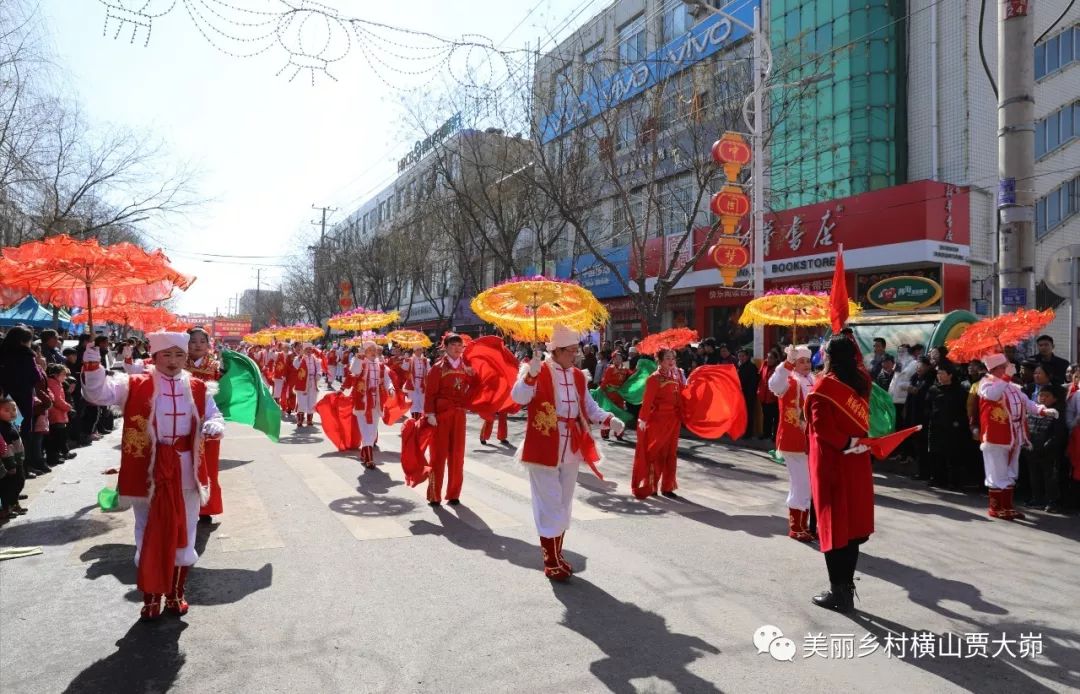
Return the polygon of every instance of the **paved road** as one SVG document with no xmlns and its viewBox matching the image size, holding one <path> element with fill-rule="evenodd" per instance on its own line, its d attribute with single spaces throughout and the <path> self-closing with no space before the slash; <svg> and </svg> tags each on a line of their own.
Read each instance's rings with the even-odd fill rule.
<svg viewBox="0 0 1080 694">
<path fill-rule="evenodd" d="M 930 490 L 895 476 L 878 476 L 877 532 L 866 546 L 857 576 L 861 613 L 855 620 L 815 608 L 808 599 L 826 584 L 821 554 L 786 537 L 785 471 L 760 454 L 718 444 L 684 441 L 680 456 L 681 502 L 628 498 L 631 446 L 606 443 L 605 483 L 582 473 L 566 555 L 580 572 L 570 584 L 553 586 L 542 576 L 525 477 L 506 448 L 478 445 L 478 421 L 471 421 L 463 505 L 432 510 L 404 481 L 396 459 L 400 438 L 385 429 L 377 470 L 364 471 L 353 456 L 333 451 L 318 429 L 297 431 L 287 422 L 279 445 L 242 426 L 229 425 L 221 472 L 226 511 L 219 524 L 199 530 L 202 558 L 189 579 L 190 614 L 185 619 L 138 625 L 131 512 L 101 513 L 94 505 L 104 469 L 117 464 L 116 433 L 49 476 L 32 482 L 31 514 L 0 529 L 0 546 L 42 545 L 44 555 L 0 562 L 0 692 L 319 692 L 868 691 L 1062 691 L 1080 687 L 1080 613 L 1074 597 L 1080 570 L 1078 519 L 1036 515 L 1028 522 L 1010 524 L 986 519 L 981 498 Z M 762 625 L 775 625 L 791 642 L 768 638 L 778 655 L 795 651 L 792 663 L 758 652 L 753 635 Z M 979 640 L 986 633 L 989 656 L 1006 646 L 1016 657 L 954 657 L 958 639 Z M 911 655 L 931 633 L 937 657 Z M 511 439 L 520 440 L 523 420 L 511 420 Z"/>
</svg>

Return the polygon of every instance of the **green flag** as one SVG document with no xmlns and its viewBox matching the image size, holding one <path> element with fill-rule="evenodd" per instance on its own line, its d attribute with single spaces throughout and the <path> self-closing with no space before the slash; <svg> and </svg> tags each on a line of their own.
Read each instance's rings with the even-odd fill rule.
<svg viewBox="0 0 1080 694">
<path fill-rule="evenodd" d="M 219 382 L 219 389 L 214 399 L 226 420 L 249 425 L 266 434 L 272 441 L 277 442 L 279 437 L 281 421 L 281 410 L 265 383 L 256 363 L 246 356 L 234 351 L 225 351 L 221 353 L 222 365 L 222 376 Z"/>
<path fill-rule="evenodd" d="M 879 437 L 895 432 L 895 407 L 891 397 L 887 391 L 873 382 L 870 403 L 870 416 L 869 437 Z"/>
<path fill-rule="evenodd" d="M 658 367 L 655 361 L 643 357 L 638 360 L 635 371 L 619 389 L 619 393 L 624 397 L 625 401 L 631 404 L 638 405 L 642 403 L 644 395 L 646 380 Z"/>
<path fill-rule="evenodd" d="M 590 392 L 596 403 L 604 410 L 614 415 L 626 424 L 628 424 L 633 420 L 633 416 L 628 412 L 616 405 L 600 387 Z"/>
</svg>

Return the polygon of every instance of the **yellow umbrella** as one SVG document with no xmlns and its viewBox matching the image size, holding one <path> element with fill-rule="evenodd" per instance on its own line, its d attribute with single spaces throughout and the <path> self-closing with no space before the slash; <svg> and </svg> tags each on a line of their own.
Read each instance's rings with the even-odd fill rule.
<svg viewBox="0 0 1080 694">
<path fill-rule="evenodd" d="M 394 330 L 386 335 L 387 339 L 395 345 L 408 349 L 412 349 L 417 347 L 428 348 L 432 345 L 431 340 L 424 333 L 414 330 Z"/>
<path fill-rule="evenodd" d="M 350 330 L 354 331 L 373 330 L 382 328 L 398 321 L 400 317 L 399 311 L 391 311 L 387 312 L 367 309 L 362 307 L 358 307 L 349 311 L 333 316 L 328 320 L 329 327 L 339 330 Z"/>
<path fill-rule="evenodd" d="M 794 334 L 798 327 L 818 326 L 831 324 L 829 297 L 828 293 L 809 293 L 792 288 L 784 290 L 776 290 L 754 299 L 747 303 L 738 322 L 743 325 L 770 325 L 791 326 Z M 849 318 L 858 315 L 862 310 L 861 306 L 848 300 Z"/>
<path fill-rule="evenodd" d="M 554 325 L 561 324 L 572 330 L 587 332 L 603 324 L 608 318 L 608 312 L 590 291 L 571 281 L 538 277 L 510 280 L 486 290 L 472 300 L 471 307 L 476 315 L 516 339 L 537 342 L 550 338 Z"/>
</svg>

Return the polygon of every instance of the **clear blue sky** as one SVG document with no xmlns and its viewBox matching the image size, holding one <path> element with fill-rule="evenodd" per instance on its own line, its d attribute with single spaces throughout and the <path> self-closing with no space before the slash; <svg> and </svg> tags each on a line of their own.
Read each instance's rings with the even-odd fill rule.
<svg viewBox="0 0 1080 694">
<path fill-rule="evenodd" d="M 199 194 L 214 199 L 198 217 L 176 221 L 166 233 L 156 233 L 179 268 L 200 278 L 179 302 L 182 310 L 191 313 L 225 311 L 230 297 L 255 284 L 255 267 L 241 261 L 206 263 L 190 253 L 277 257 L 262 259 L 264 287 L 277 285 L 282 269 L 268 266 L 309 260 L 292 256 L 299 235 L 317 215 L 311 204 L 341 207 L 340 216 L 391 177 L 397 162 L 415 136 L 402 126 L 401 93 L 377 78 L 356 48 L 332 69 L 339 82 L 320 77 L 313 88 L 308 73 L 290 81 L 276 74 L 288 60 L 280 47 L 253 58 L 240 59 L 221 53 L 201 35 L 178 1 L 170 13 L 153 21 L 149 46 L 143 46 L 144 34 L 131 44 L 129 28 L 114 40 L 115 23 L 104 37 L 106 9 L 98 0 L 39 0 L 59 69 L 68 77 L 61 88 L 79 100 L 90 120 L 151 130 L 167 141 L 172 157 L 195 163 L 201 170 Z M 584 6 L 585 10 L 562 36 L 609 4 L 604 0 L 466 0 L 375 3 L 352 0 L 322 0 L 344 16 L 354 16 L 450 37 L 480 33 L 507 47 L 534 46 Z M 167 8 L 173 0 L 110 0 L 133 8 L 148 4 L 148 13 Z M 230 4 L 252 9 L 280 8 L 280 0 L 230 0 Z M 433 77 L 411 78 L 385 72 L 396 85 L 414 87 Z M 411 65 L 383 53 L 382 59 L 406 69 Z M 218 6 L 219 0 L 200 0 L 189 5 Z M 223 20 L 214 20 L 224 30 L 231 28 Z M 223 40 L 222 47 L 238 47 Z"/>
</svg>

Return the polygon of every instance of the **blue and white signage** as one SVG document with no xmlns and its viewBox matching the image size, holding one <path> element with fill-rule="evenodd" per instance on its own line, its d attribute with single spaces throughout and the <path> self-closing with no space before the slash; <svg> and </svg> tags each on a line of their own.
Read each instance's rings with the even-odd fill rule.
<svg viewBox="0 0 1080 694">
<path fill-rule="evenodd" d="M 616 274 L 606 265 L 597 260 L 594 255 L 586 253 L 573 259 L 567 259 L 556 262 L 556 277 L 573 279 L 590 291 L 598 298 L 610 298 L 624 295 L 625 291 Z M 630 247 L 626 246 L 605 251 L 604 257 L 616 266 L 624 278 L 629 277 L 629 269 Z"/>
<path fill-rule="evenodd" d="M 721 50 L 729 48 L 750 33 L 745 26 L 733 22 L 724 15 L 710 14 L 687 33 L 647 56 L 641 61 L 623 68 L 605 80 L 600 85 L 581 94 L 575 102 L 571 100 L 543 118 L 539 125 L 541 143 L 545 144 L 586 122 L 603 112 L 637 95 Z M 751 0 L 725 11 L 748 26 L 753 25 L 755 11 L 760 5 L 760 0 Z"/>
</svg>

